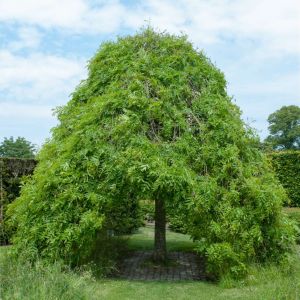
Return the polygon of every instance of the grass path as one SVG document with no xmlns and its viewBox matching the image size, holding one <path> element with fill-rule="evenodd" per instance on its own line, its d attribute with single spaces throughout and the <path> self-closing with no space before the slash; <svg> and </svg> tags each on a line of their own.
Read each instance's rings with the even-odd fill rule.
<svg viewBox="0 0 300 300">
<path fill-rule="evenodd" d="M 250 276 L 242 282 L 234 283 L 234 288 L 225 287 L 233 284 L 233 281 L 224 281 L 219 284 L 204 282 L 143 282 L 109 279 L 94 279 L 89 272 L 78 274 L 71 271 L 63 272 L 60 265 L 46 266 L 39 264 L 33 268 L 25 264 L 14 264 L 6 259 L 5 253 L 10 249 L 3 246 L 0 250 L 0 299 L 7 299 L 12 300 L 17 299 L 50 300 L 54 299 L 71 300 L 77 299 L 140 300 L 191 300 L 195 299 L 214 300 L 224 299 L 259 300 L 278 299 L 295 300 L 300 299 L 300 273 L 299 268 L 292 273 L 288 270 L 283 270 L 276 266 L 261 268 L 257 267 L 252 269 Z M 129 237 L 129 248 L 133 250 L 151 249 L 153 245 L 153 228 L 147 226 Z M 167 231 L 168 250 L 174 250 L 188 251 L 192 249 L 193 245 L 188 236 Z M 300 266 L 300 248 L 298 248 L 298 259 L 296 264 Z"/>
</svg>

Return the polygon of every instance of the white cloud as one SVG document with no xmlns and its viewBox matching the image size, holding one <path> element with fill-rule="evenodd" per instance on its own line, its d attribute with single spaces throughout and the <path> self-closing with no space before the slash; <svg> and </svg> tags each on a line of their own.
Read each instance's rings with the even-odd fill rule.
<svg viewBox="0 0 300 300">
<path fill-rule="evenodd" d="M 135 30 L 149 22 L 154 28 L 174 33 L 185 32 L 196 47 L 217 49 L 218 55 L 212 57 L 218 61 L 224 59 L 222 68 L 230 82 L 230 92 L 236 96 L 240 105 L 250 119 L 257 119 L 256 127 L 261 129 L 266 128 L 266 116 L 274 110 L 290 101 L 298 101 L 300 77 L 300 70 L 295 66 L 291 68 L 282 65 L 285 70 L 280 69 L 281 63 L 278 63 L 278 69 L 269 67 L 275 61 L 280 62 L 287 58 L 300 59 L 300 0 L 163 0 L 130 1 L 131 5 L 121 0 L 106 1 L 102 0 L 0 0 L 0 21 L 17 32 L 17 39 L 6 44 L 6 49 L 0 48 L 0 93 L 4 99 L 0 99 L 0 120 L 25 116 L 36 118 L 40 116 L 50 120 L 52 107 L 65 103 L 76 85 L 86 76 L 84 59 L 62 57 L 51 54 L 51 47 L 46 54 L 41 52 L 41 43 L 49 32 L 65 37 L 69 34 L 79 34 L 81 38 L 97 35 L 112 33 L 116 34 L 123 30 Z M 17 51 L 27 49 L 28 56 Z M 277 69 L 277 76 L 271 73 Z M 239 53 L 240 48 L 245 52 Z M 228 55 L 229 50 L 234 54 Z"/>
<path fill-rule="evenodd" d="M 65 58 L 52 55 L 46 55 L 39 53 L 33 53 L 26 57 L 19 56 L 5 50 L 0 50 L 0 92 L 4 94 L 6 98 L 20 103 L 28 102 L 43 103 L 51 103 L 53 107 L 61 103 L 62 101 L 66 101 L 68 96 L 73 90 L 76 85 L 85 77 L 84 61 L 80 60 Z"/>
<path fill-rule="evenodd" d="M 50 28 L 57 27 L 62 28 L 76 32 L 89 31 L 101 33 L 103 32 L 107 33 L 112 32 L 118 28 L 122 19 L 125 15 L 124 6 L 118 3 L 118 1 L 100 1 L 101 8 L 92 7 L 88 1 L 80 0 L 26 0 L 26 3 L 20 4 L 20 0 L 2 0 L 0 3 L 0 21 L 8 22 L 8 21 L 41 26 L 39 27 Z"/>
<path fill-rule="evenodd" d="M 192 41 L 199 45 L 211 44 L 221 41 L 223 37 L 228 37 L 236 39 L 254 39 L 261 43 L 261 47 L 269 50 L 295 53 L 300 55 L 300 6 L 298 0 L 245 0 L 241 1 L 227 0 L 204 1 L 190 0 L 182 0 L 175 2 L 170 0 L 166 1 L 149 0 L 144 3 L 144 8 L 140 14 L 139 25 L 147 15 L 153 22 L 154 26 L 170 30 L 174 32 L 182 30 L 188 34 Z"/>
<path fill-rule="evenodd" d="M 182 32 L 188 34 L 191 40 L 200 45 L 213 43 L 219 41 L 219 33 L 230 25 L 226 14 L 227 10 L 224 5 L 225 1 L 217 1 L 211 2 L 207 1 L 185 0 L 179 0 L 175 2 L 170 0 L 165 1 L 151 0 L 142 2 L 135 10 L 129 10 L 125 23 L 133 27 L 137 27 L 143 25 L 145 20 L 150 20 L 150 22 L 155 28 L 164 29 L 174 33 Z"/>
<path fill-rule="evenodd" d="M 286 74 L 282 74 L 273 78 L 267 78 L 263 80 L 257 81 L 252 81 L 248 82 L 240 80 L 238 87 L 235 88 L 235 92 L 241 95 L 253 96 L 258 95 L 283 95 L 292 99 L 300 104 L 300 99 L 293 99 L 294 94 L 300 95 L 300 71 L 293 73 L 293 72 Z"/>
<path fill-rule="evenodd" d="M 107 1 L 61 0 L 26 0 L 26 4 L 21 5 L 19 0 L 0 0 L 0 21 L 17 22 L 23 24 L 36 25 L 46 28 L 57 28 L 69 30 L 73 32 L 96 33 L 112 33 L 125 26 L 131 29 L 136 29 L 145 24 L 145 20 L 149 20 L 154 27 L 177 33 L 181 31 L 187 33 L 194 42 L 200 46 L 221 41 L 224 35 L 235 38 L 244 39 L 254 39 L 260 41 L 262 46 L 265 50 L 300 54 L 300 6 L 298 0 L 245 0 L 241 1 L 233 0 L 181 0 L 173 1 L 169 0 L 161 1 L 157 0 L 137 1 L 130 6 L 119 0 Z"/>
<path fill-rule="evenodd" d="M 37 28 L 25 26 L 18 29 L 18 39 L 9 43 L 7 46 L 7 48 L 13 51 L 17 51 L 22 49 L 31 48 L 38 48 L 42 39 L 42 34 Z"/>
<path fill-rule="evenodd" d="M 80 14 L 85 14 L 88 8 L 84 1 L 78 0 L 45 0 L 41 1 L 37 0 L 27 0 L 21 4 L 19 0 L 2 0 L 0 3 L 0 19 L 3 21 L 15 21 L 30 24 L 35 24 L 44 27 L 58 26 L 63 27 L 70 27 L 80 19 Z"/>
<path fill-rule="evenodd" d="M 246 37 L 256 39 L 263 41 L 265 48 L 274 51 L 292 52 L 300 55 L 300 6 L 298 0 L 279 0 L 275 1 L 271 0 L 254 1 L 248 0 L 237 1 L 237 4 L 232 7 L 234 17 L 231 25 L 232 31 L 241 37 Z"/>
<path fill-rule="evenodd" d="M 52 112 L 52 108 L 50 106 L 44 105 L 45 106 L 40 105 L 20 104 L 6 102 L 2 103 L 0 101 L 0 117 L 3 118 L 25 118 L 29 119 L 36 118 L 46 119 L 44 118 L 50 119 L 54 119 Z"/>
</svg>

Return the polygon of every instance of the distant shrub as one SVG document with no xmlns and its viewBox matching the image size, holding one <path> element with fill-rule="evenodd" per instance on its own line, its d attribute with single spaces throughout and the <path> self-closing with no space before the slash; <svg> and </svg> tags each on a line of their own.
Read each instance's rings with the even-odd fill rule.
<svg viewBox="0 0 300 300">
<path fill-rule="evenodd" d="M 19 196 L 21 181 L 22 178 L 26 175 L 32 174 L 37 162 L 37 161 L 33 159 L 11 158 L 6 158 L 0 157 L 0 245 L 7 244 L 12 234 L 13 230 L 6 225 L 6 215 L 7 205 L 15 200 Z"/>
<path fill-rule="evenodd" d="M 271 160 L 272 165 L 280 182 L 285 189 L 287 193 L 290 200 L 289 206 L 295 206 L 300 207 L 300 150 L 290 150 L 288 151 L 279 151 L 268 153 L 268 156 Z"/>
<path fill-rule="evenodd" d="M 182 233 L 184 234 L 187 233 L 187 230 L 185 226 L 186 225 L 184 221 L 183 221 L 181 217 L 177 217 L 176 215 L 171 215 L 173 216 L 169 216 L 169 229 L 175 232 Z"/>
<path fill-rule="evenodd" d="M 130 234 L 134 232 L 143 225 L 143 221 L 140 214 L 138 204 L 135 202 L 128 202 L 127 206 L 115 207 L 110 207 L 110 218 L 107 218 L 106 225 L 102 227 L 115 235 Z M 126 218 L 123 217 L 126 216 Z"/>
<path fill-rule="evenodd" d="M 155 206 L 154 201 L 148 200 L 141 200 L 140 203 L 140 209 L 142 217 L 142 218 L 144 221 L 153 222 L 154 220 L 155 210 Z"/>
</svg>

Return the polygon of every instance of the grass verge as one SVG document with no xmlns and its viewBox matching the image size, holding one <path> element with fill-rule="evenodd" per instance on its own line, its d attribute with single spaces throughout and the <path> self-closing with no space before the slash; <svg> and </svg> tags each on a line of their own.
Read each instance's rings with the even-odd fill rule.
<svg viewBox="0 0 300 300">
<path fill-rule="evenodd" d="M 279 266 L 253 266 L 249 275 L 243 280 L 238 282 L 225 278 L 218 284 L 203 282 L 149 282 L 108 279 L 96 279 L 88 269 L 75 272 L 64 267 L 60 264 L 47 265 L 40 261 L 33 266 L 26 262 L 19 260 L 12 260 L 9 255 L 10 247 L 0 247 L 0 299 L 7 300 L 21 299 L 44 300 L 61 299 L 65 300 L 84 299 L 133 300 L 137 299 L 154 300 L 158 299 L 169 300 L 211 299 L 216 300 L 222 299 L 269 300 L 279 299 L 294 300 L 300 299 L 300 247 L 298 246 L 293 269 L 288 270 Z M 153 245 L 153 230 L 150 226 L 141 230 L 129 237 L 129 246 L 130 250 L 150 249 Z M 189 251 L 194 247 L 188 236 L 172 232 L 167 232 L 168 250 Z"/>
</svg>

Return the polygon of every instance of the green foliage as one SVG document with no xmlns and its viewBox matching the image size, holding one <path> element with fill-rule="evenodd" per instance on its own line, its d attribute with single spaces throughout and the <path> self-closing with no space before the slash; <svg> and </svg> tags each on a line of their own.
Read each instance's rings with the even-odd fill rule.
<svg viewBox="0 0 300 300">
<path fill-rule="evenodd" d="M 185 223 L 182 219 L 182 217 L 175 215 L 177 214 L 172 214 L 174 215 L 168 217 L 169 223 L 169 227 L 172 231 L 185 234 L 187 231 L 187 229 L 185 227 L 186 224 Z"/>
<path fill-rule="evenodd" d="M 287 213 L 288 217 L 293 220 L 297 225 L 298 226 L 297 231 L 297 243 L 300 244 L 300 208 L 292 207 L 294 208 L 290 208 L 286 207 L 288 208 L 284 208 L 285 213 Z"/>
<path fill-rule="evenodd" d="M 155 213 L 155 204 L 153 201 L 149 200 L 141 200 L 139 204 L 140 206 L 141 215 L 143 220 L 145 221 L 152 222 L 154 221 Z"/>
<path fill-rule="evenodd" d="M 188 231 L 188 227 L 189 223 L 188 214 L 185 212 L 189 210 L 188 209 L 184 203 L 180 203 L 182 204 L 175 207 L 169 207 L 167 217 L 170 230 L 171 230 L 178 233 L 186 234 Z"/>
<path fill-rule="evenodd" d="M 270 134 L 265 141 L 266 143 L 271 145 L 275 149 L 300 149 L 300 107 L 293 105 L 288 106 L 284 106 L 270 115 L 268 118 Z"/>
<path fill-rule="evenodd" d="M 78 261 L 73 261 L 72 267 L 76 270 L 89 270 L 95 278 L 104 278 L 117 273 L 119 265 L 123 258 L 128 252 L 127 238 L 124 236 L 113 236 L 107 235 L 107 232 L 99 232 L 94 240 L 90 246 L 91 248 L 90 255 L 85 257 L 81 256 L 80 258 L 78 255 Z"/>
<path fill-rule="evenodd" d="M 290 200 L 289 206 L 300 206 L 300 151 L 294 150 L 288 151 L 281 151 L 271 152 L 267 154 L 271 161 L 272 165 L 279 180 L 282 185 L 285 189 Z"/>
<path fill-rule="evenodd" d="M 7 227 L 6 216 L 6 212 L 8 204 L 12 202 L 19 196 L 21 181 L 24 176 L 32 174 L 34 169 L 36 165 L 36 161 L 32 159 L 6 158 L 0 158 L 0 245 L 7 244 L 13 232 L 13 228 Z"/>
<path fill-rule="evenodd" d="M 13 240 L 17 251 L 27 248 L 33 256 L 38 254 L 51 260 L 62 258 L 73 263 L 90 255 L 93 243 L 98 233 L 130 221 L 132 215 L 137 216 L 138 202 L 145 199 L 162 199 L 170 210 L 177 210 L 183 220 L 187 220 L 187 231 L 198 244 L 198 250 L 207 256 L 209 269 L 218 276 L 230 272 L 236 275 L 244 274 L 250 261 L 280 260 L 284 254 L 294 248 L 294 226 L 281 212 L 282 203 L 287 196 L 274 176 L 265 157 L 257 148 L 258 139 L 240 118 L 240 111 L 226 93 L 226 82 L 223 75 L 201 52 L 195 51 L 185 37 L 159 33 L 148 28 L 137 34 L 102 44 L 99 50 L 88 65 L 88 78 L 79 85 L 66 106 L 56 110 L 60 124 L 53 130 L 52 139 L 44 146 L 39 155 L 39 164 L 34 175 L 23 187 L 20 198 L 11 205 L 9 211 L 13 223 L 18 224 L 18 230 Z"/>
<path fill-rule="evenodd" d="M 34 158 L 35 156 L 36 148 L 33 144 L 22 137 L 18 137 L 14 141 L 14 137 L 7 138 L 5 137 L 3 141 L 0 145 L 0 157 L 21 158 Z"/>
</svg>

